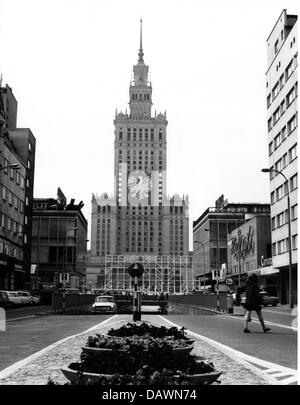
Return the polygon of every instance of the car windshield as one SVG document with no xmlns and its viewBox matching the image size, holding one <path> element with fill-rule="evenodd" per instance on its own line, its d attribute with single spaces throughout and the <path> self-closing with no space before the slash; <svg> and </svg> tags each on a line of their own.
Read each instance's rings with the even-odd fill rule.
<svg viewBox="0 0 300 405">
<path fill-rule="evenodd" d="M 104 297 L 97 297 L 95 302 L 111 302 L 113 301 L 113 297 L 110 297 L 106 296 Z"/>
</svg>

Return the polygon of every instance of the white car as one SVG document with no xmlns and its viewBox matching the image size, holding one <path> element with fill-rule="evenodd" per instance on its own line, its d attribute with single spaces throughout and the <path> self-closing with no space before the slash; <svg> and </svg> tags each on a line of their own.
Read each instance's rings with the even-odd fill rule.
<svg viewBox="0 0 300 405">
<path fill-rule="evenodd" d="M 38 304 L 40 302 L 40 298 L 35 296 L 31 295 L 31 293 L 26 291 L 17 291 L 17 293 L 21 296 L 22 300 L 22 304 L 31 304 L 29 305 Z"/>
<path fill-rule="evenodd" d="M 113 301 L 113 297 L 109 295 L 105 296 L 97 296 L 95 300 L 94 304 L 92 304 L 92 312 L 97 313 L 105 313 L 109 312 L 116 313 L 117 311 L 117 306 L 115 302 Z"/>
<path fill-rule="evenodd" d="M 6 291 L 9 301 L 14 305 L 21 305 L 22 303 L 22 297 L 15 291 Z"/>
</svg>

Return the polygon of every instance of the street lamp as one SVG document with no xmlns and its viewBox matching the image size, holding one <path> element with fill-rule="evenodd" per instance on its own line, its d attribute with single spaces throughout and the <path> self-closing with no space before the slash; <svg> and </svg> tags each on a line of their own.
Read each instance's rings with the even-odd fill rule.
<svg viewBox="0 0 300 405">
<path fill-rule="evenodd" d="M 206 280 L 205 282 L 206 274 L 205 258 L 205 248 L 204 243 L 198 240 L 196 241 L 194 241 L 194 243 L 198 243 L 201 244 L 201 245 L 203 249 L 204 257 L 204 293 L 206 289 Z M 201 286 L 201 282 L 200 280 L 200 284 Z"/>
<path fill-rule="evenodd" d="M 67 244 L 68 232 L 73 231 L 79 230 L 78 229 L 78 227 L 71 227 L 66 230 L 66 235 L 64 245 L 64 253 L 63 268 L 65 272 L 65 269 L 68 258 L 67 253 Z"/>
<path fill-rule="evenodd" d="M 269 173 L 274 172 L 279 174 L 283 176 L 287 185 L 287 192 L 288 212 L 288 223 L 289 243 L 289 307 L 293 309 L 293 303 L 292 282 L 292 251 L 291 230 L 291 225 L 290 204 L 290 197 L 289 186 L 288 181 L 285 175 L 280 171 L 276 169 L 263 168 L 261 171 L 265 173 Z"/>
<path fill-rule="evenodd" d="M 0 170 L 11 169 L 15 170 L 19 170 L 21 168 L 19 164 L 9 164 L 11 165 L 6 165 L 4 166 L 0 165 Z"/>
</svg>

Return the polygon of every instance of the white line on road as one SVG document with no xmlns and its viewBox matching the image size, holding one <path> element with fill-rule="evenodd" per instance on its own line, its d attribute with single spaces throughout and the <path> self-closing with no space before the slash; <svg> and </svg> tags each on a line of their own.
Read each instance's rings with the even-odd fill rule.
<svg viewBox="0 0 300 405">
<path fill-rule="evenodd" d="M 9 322 L 17 320 L 26 319 L 33 318 L 37 315 L 31 315 L 29 316 L 21 317 L 10 319 L 6 319 L 6 322 Z"/>
<path fill-rule="evenodd" d="M 111 317 L 88 329 L 80 333 L 69 336 L 54 343 L 27 357 L 17 362 L 1 371 L 0 372 L 0 379 L 6 378 L 7 377 L 18 369 L 25 366 L 26 365 L 40 356 L 64 342 L 70 339 L 75 337 L 80 336 L 86 333 L 94 330 L 97 329 L 110 321 L 118 315 L 115 315 Z"/>
<path fill-rule="evenodd" d="M 272 326 L 289 329 L 297 332 L 298 328 L 292 327 L 288 325 L 280 324 L 264 320 L 265 324 Z M 240 321 L 244 321 L 244 318 L 237 317 L 230 315 L 224 315 L 224 316 L 232 319 L 236 319 Z M 260 323 L 258 319 L 259 318 L 253 318 L 252 316 L 252 322 L 259 323 Z"/>
<path fill-rule="evenodd" d="M 286 367 L 267 361 L 251 356 L 230 347 L 220 343 L 216 341 L 186 329 L 187 333 L 210 344 L 223 352 L 238 361 L 245 365 L 250 365 L 254 366 L 256 372 L 260 374 L 263 373 L 271 385 L 284 385 L 289 384 L 297 381 L 298 375 L 297 370 Z M 273 369 L 272 370 L 277 370 L 283 373 L 288 377 L 286 381 L 283 378 L 282 380 L 278 380 L 265 371 Z M 157 316 L 172 325 L 178 328 L 182 327 L 160 315 Z M 265 370 L 258 369 L 256 366 L 264 368 Z M 292 375 L 294 377 L 289 377 Z M 289 381 L 288 383 L 285 382 Z"/>
<path fill-rule="evenodd" d="M 283 312 L 276 311 L 274 310 L 275 311 L 269 310 L 267 310 L 263 308 L 263 313 L 267 312 L 265 313 L 280 314 L 285 315 L 293 317 L 295 317 L 295 315 L 294 315 L 290 312 L 291 313 Z"/>
</svg>

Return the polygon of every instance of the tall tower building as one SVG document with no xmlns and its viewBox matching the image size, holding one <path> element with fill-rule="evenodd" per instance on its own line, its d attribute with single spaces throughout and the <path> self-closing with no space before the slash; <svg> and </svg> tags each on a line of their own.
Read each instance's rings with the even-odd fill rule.
<svg viewBox="0 0 300 405">
<path fill-rule="evenodd" d="M 297 69 L 298 65 L 297 58 L 297 15 L 288 15 L 284 9 L 267 39 L 267 47 L 268 65 L 266 75 L 266 85 L 269 157 L 271 210 L 272 240 L 272 247 L 273 267 L 280 270 L 280 302 L 284 304 L 288 301 L 289 285 L 289 234 L 288 229 L 289 217 L 287 196 L 290 195 L 290 202 L 292 258 L 292 281 L 294 297 L 297 298 L 297 207 L 297 138 L 298 116 L 297 98 L 298 88 Z"/>
<path fill-rule="evenodd" d="M 166 112 L 152 115 L 152 85 L 149 79 L 149 67 L 145 64 L 142 42 L 142 20 L 140 26 L 140 45 L 138 55 L 138 62 L 133 67 L 133 77 L 129 87 L 129 112 L 116 112 L 114 122 L 115 129 L 114 154 L 114 167 L 115 181 L 114 196 L 109 197 L 105 192 L 100 197 L 93 195 L 92 200 L 91 259 L 91 264 L 95 271 L 92 282 L 96 283 L 97 264 L 112 261 L 107 259 L 110 254 L 125 262 L 125 266 L 138 258 L 142 261 L 153 264 L 154 283 L 144 280 L 150 288 L 167 290 L 170 286 L 165 283 L 163 288 L 159 280 L 163 280 L 155 266 L 155 262 L 165 262 L 166 280 L 170 275 L 170 255 L 177 261 L 189 264 L 191 259 L 188 255 L 189 239 L 188 197 L 181 197 L 177 194 L 171 197 L 167 196 L 166 185 L 167 161 L 167 142 L 166 133 L 167 123 Z M 127 286 L 127 281 L 123 277 L 114 287 Z M 110 280 L 108 273 L 104 271 L 101 279 Z"/>
</svg>

